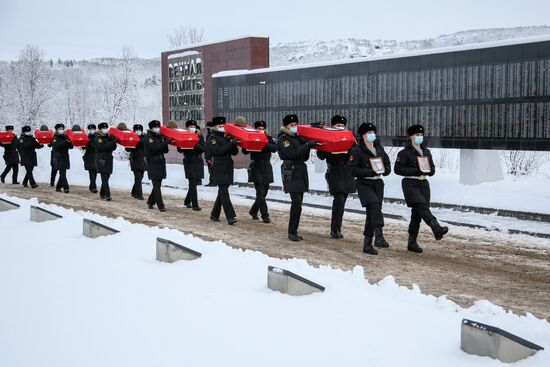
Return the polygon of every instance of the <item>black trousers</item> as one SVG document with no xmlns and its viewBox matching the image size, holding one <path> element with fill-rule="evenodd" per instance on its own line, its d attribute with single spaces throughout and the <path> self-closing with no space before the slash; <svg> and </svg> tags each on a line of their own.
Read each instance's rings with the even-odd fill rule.
<svg viewBox="0 0 550 367">
<path fill-rule="evenodd" d="M 24 166 L 26 171 L 25 177 L 24 177 L 23 181 L 23 185 L 25 185 L 26 186 L 29 182 L 31 186 L 35 186 L 36 184 L 35 180 L 33 176 L 33 172 L 34 166 Z"/>
<path fill-rule="evenodd" d="M 60 190 L 63 189 L 66 191 L 70 190 L 69 189 L 69 185 L 66 176 L 66 169 L 61 169 L 57 171 L 59 172 L 59 178 L 57 182 L 56 189 L 56 190 Z"/>
<path fill-rule="evenodd" d="M 376 203 L 367 204 L 366 209 L 366 217 L 363 235 L 367 237 L 374 237 L 374 230 L 379 227 L 384 227 L 384 220 L 382 212 L 382 207 L 380 203 Z"/>
<path fill-rule="evenodd" d="M 54 187 L 53 186 L 55 185 L 55 181 L 57 174 L 58 171 L 52 167 L 51 169 L 50 182 L 50 186 Z"/>
<path fill-rule="evenodd" d="M 332 209 L 331 222 L 331 232 L 337 232 L 341 231 L 342 221 L 345 205 L 348 195 L 349 194 L 343 193 L 332 193 L 333 199 Z"/>
<path fill-rule="evenodd" d="M 151 179 L 153 187 L 150 195 L 147 201 L 148 205 L 152 206 L 156 204 L 159 209 L 165 208 L 164 207 L 164 205 L 161 192 L 161 185 L 162 179 Z"/>
<path fill-rule="evenodd" d="M 227 220 L 237 217 L 231 202 L 228 189 L 230 185 L 218 185 L 218 194 L 215 202 L 211 212 L 211 216 L 218 219 L 221 213 L 222 206 Z"/>
<path fill-rule="evenodd" d="M 429 208 L 429 205 L 424 203 L 420 203 L 416 204 L 413 204 L 411 208 L 411 217 L 409 226 L 408 233 L 412 235 L 418 235 L 421 220 L 424 220 L 425 223 L 429 225 L 430 222 L 435 218 L 432 214 Z"/>
<path fill-rule="evenodd" d="M 197 208 L 199 207 L 198 202 L 198 196 L 197 187 L 200 180 L 194 179 L 188 179 L 188 191 L 184 201 L 185 206 L 186 205 L 191 204 L 193 208 Z"/>
<path fill-rule="evenodd" d="M 267 194 L 269 190 L 269 184 L 255 183 L 254 182 L 254 186 L 256 191 L 256 197 L 254 202 L 249 212 L 253 214 L 260 212 L 262 218 L 269 216 L 267 204 L 266 199 Z"/>
<path fill-rule="evenodd" d="M 11 170 L 13 170 L 12 181 L 12 183 L 16 183 L 18 178 L 18 172 L 19 168 L 18 164 L 9 164 L 8 166 L 7 164 L 2 174 L 1 175 L 1 176 L 4 180 L 5 178 Z"/>
<path fill-rule="evenodd" d="M 107 198 L 111 196 L 110 193 L 109 181 L 110 175 L 109 173 L 102 173 L 100 174 L 102 183 L 101 184 L 100 193 L 100 197 L 104 197 Z"/>
<path fill-rule="evenodd" d="M 144 174 L 144 170 L 135 170 L 133 171 L 134 177 L 134 183 L 132 188 L 131 195 L 134 197 L 142 197 L 143 195 L 142 186 L 142 182 Z"/>
<path fill-rule="evenodd" d="M 93 191 L 97 189 L 96 181 L 97 175 L 97 171 L 95 170 L 90 170 L 88 171 L 89 175 L 89 182 L 90 180 L 89 189 L 91 191 Z"/>
<path fill-rule="evenodd" d="M 302 210 L 302 205 L 304 193 L 302 192 L 295 192 L 290 194 L 291 200 L 291 204 L 289 220 L 288 229 L 288 234 L 297 234 L 298 229 Z"/>
</svg>

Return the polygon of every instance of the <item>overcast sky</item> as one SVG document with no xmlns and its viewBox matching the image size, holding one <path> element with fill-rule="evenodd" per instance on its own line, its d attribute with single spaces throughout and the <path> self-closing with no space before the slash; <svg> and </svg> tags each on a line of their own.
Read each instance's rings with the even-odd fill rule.
<svg viewBox="0 0 550 367">
<path fill-rule="evenodd" d="M 16 59 L 20 50 L 27 44 L 37 45 L 45 50 L 47 58 L 77 59 L 119 55 L 122 46 L 131 46 L 140 57 L 159 57 L 161 51 L 170 48 L 166 36 L 176 27 L 188 25 L 205 28 L 205 41 L 214 41 L 246 35 L 269 36 L 271 43 L 316 39 L 327 40 L 341 38 L 393 39 L 401 40 L 431 38 L 437 35 L 472 29 L 550 24 L 550 0 L 339 0 L 325 1 L 275 0 L 267 2 L 259 0 L 248 1 L 238 0 L 89 0 L 0 0 L 0 60 Z"/>
</svg>

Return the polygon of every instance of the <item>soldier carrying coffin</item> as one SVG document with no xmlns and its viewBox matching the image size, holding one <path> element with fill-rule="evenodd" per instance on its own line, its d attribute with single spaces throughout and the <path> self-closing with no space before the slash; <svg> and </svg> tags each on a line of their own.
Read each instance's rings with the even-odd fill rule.
<svg viewBox="0 0 550 367">
<path fill-rule="evenodd" d="M 18 152 L 18 141 L 17 136 L 14 134 L 12 141 L 8 144 L 0 144 L 4 149 L 4 154 L 3 156 L 6 166 L 4 170 L 0 176 L 0 181 L 5 184 L 5 179 L 8 173 L 12 170 L 12 184 L 19 184 L 18 179 L 18 166 L 20 162 Z M 7 125 L 5 128 L 7 132 L 12 132 L 13 134 L 14 129 L 13 125 Z"/>
<path fill-rule="evenodd" d="M 109 179 L 113 169 L 113 152 L 116 148 L 117 143 L 115 138 L 108 134 L 109 127 L 107 123 L 100 123 L 98 126 L 99 131 L 94 138 L 93 142 L 93 146 L 95 150 L 95 166 L 98 174 L 100 174 L 102 183 L 100 190 L 100 196 L 101 200 L 111 201 L 111 197 L 109 183 Z M 125 124 L 123 129 L 126 129 Z M 118 127 L 122 129 L 122 126 Z"/>
<path fill-rule="evenodd" d="M 61 193 L 62 189 L 67 194 L 69 191 L 69 186 L 66 175 L 66 172 L 70 167 L 69 149 L 73 149 L 73 145 L 65 134 L 65 128 L 64 124 L 55 124 L 55 132 L 52 140 L 49 145 L 52 149 L 52 168 L 60 174 L 56 186 L 56 191 Z M 81 129 L 76 124 L 72 130 Z"/>
<path fill-rule="evenodd" d="M 29 182 L 32 188 L 35 188 L 39 185 L 37 185 L 33 176 L 33 170 L 37 165 L 37 160 L 36 149 L 40 149 L 43 148 L 43 145 L 39 143 L 37 139 L 34 137 L 30 126 L 24 126 L 22 129 L 22 134 L 19 140 L 19 153 L 21 160 L 21 166 L 25 167 L 26 172 L 25 176 L 23 180 L 23 187 L 28 187 Z"/>
<path fill-rule="evenodd" d="M 133 130 L 140 138 L 140 142 L 133 148 L 125 148 L 126 151 L 130 153 L 129 156 L 130 168 L 133 173 L 134 177 L 134 183 L 131 192 L 132 197 L 139 200 L 144 200 L 142 188 L 142 182 L 144 174 L 145 168 L 145 153 L 144 149 L 146 136 L 143 133 L 143 126 L 140 124 L 133 124 Z"/>
<path fill-rule="evenodd" d="M 88 171 L 89 177 L 89 191 L 93 193 L 98 193 L 96 182 L 97 177 L 97 173 L 95 159 L 96 152 L 94 146 L 94 141 L 96 134 L 96 124 L 90 124 L 87 126 L 88 132 L 88 136 L 89 140 L 85 147 L 81 148 L 85 151 L 83 155 L 84 167 L 85 170 Z"/>
<path fill-rule="evenodd" d="M 149 209 L 153 209 L 155 204 L 162 213 L 166 211 L 162 197 L 161 188 L 162 180 L 167 177 L 166 170 L 166 162 L 164 154 L 168 153 L 169 149 L 168 145 L 173 139 L 163 137 L 160 133 L 160 121 L 156 120 L 149 121 L 149 129 L 144 141 L 146 161 L 148 176 L 152 183 L 153 187 L 148 199 L 147 202 Z"/>
<path fill-rule="evenodd" d="M 197 134 L 199 138 L 199 142 L 191 149 L 182 149 L 178 148 L 178 152 L 183 153 L 183 162 L 185 174 L 188 181 L 188 191 L 183 203 L 187 208 L 191 208 L 196 211 L 200 211 L 201 209 L 198 203 L 198 197 L 197 186 L 200 185 L 204 176 L 204 161 L 202 156 L 205 150 L 205 146 L 206 144 L 196 121 L 194 120 L 187 120 L 185 126 L 189 131 Z"/>
</svg>

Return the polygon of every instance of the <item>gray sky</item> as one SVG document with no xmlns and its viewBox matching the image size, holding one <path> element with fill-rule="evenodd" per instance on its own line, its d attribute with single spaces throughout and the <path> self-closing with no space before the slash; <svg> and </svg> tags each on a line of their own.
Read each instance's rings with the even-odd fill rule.
<svg viewBox="0 0 550 367">
<path fill-rule="evenodd" d="M 232 0 L 88 0 L 0 0 L 0 60 L 16 59 L 21 49 L 27 44 L 37 45 L 45 50 L 47 58 L 70 58 L 77 59 L 119 55 L 122 46 L 132 46 L 139 57 L 158 57 L 161 51 L 169 47 L 166 35 L 176 27 L 188 25 L 205 28 L 205 41 L 214 41 L 246 35 L 269 36 L 272 43 L 316 39 L 358 38 L 403 40 L 429 38 L 442 34 L 472 29 L 550 24 L 550 0 L 362 0 L 303 1 L 297 0 L 254 1 Z"/>
</svg>

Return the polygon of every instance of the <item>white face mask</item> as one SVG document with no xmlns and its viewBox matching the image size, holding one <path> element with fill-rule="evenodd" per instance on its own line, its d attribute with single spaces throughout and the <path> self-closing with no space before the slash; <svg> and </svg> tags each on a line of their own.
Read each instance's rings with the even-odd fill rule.
<svg viewBox="0 0 550 367">
<path fill-rule="evenodd" d="M 95 134 L 96 132 L 96 130 L 94 129 L 90 129 L 89 132 L 91 134 Z"/>
<path fill-rule="evenodd" d="M 102 134 L 107 135 L 108 131 L 108 129 L 103 129 L 101 130 Z"/>
<path fill-rule="evenodd" d="M 151 129 L 154 133 L 158 134 L 160 132 L 160 128 L 158 127 L 153 128 Z"/>
<path fill-rule="evenodd" d="M 64 130 L 62 129 L 58 130 L 57 131 L 58 135 L 64 135 Z"/>
<path fill-rule="evenodd" d="M 292 134 L 296 134 L 298 130 L 297 127 L 290 127 L 289 129 Z"/>
<path fill-rule="evenodd" d="M 27 136 L 31 136 L 32 134 L 32 132 L 25 132 L 24 134 Z"/>
<path fill-rule="evenodd" d="M 139 136 L 143 135 L 142 134 L 142 131 L 140 130 L 136 130 L 135 133 Z"/>
<path fill-rule="evenodd" d="M 219 127 L 217 130 L 220 132 L 224 133 L 225 132 L 225 128 L 223 127 Z"/>
<path fill-rule="evenodd" d="M 197 132 L 196 131 L 196 128 L 194 127 L 189 127 L 189 131 L 193 133 Z"/>
</svg>

